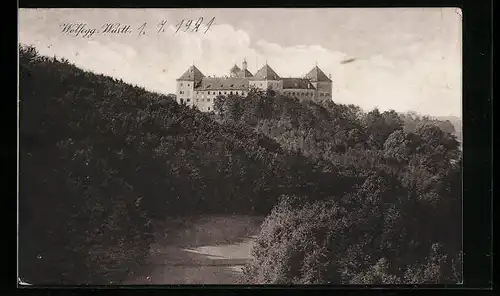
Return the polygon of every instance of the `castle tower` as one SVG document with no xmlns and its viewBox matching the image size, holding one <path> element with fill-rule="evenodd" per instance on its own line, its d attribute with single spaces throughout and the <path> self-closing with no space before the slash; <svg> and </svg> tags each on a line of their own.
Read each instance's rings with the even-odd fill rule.
<svg viewBox="0 0 500 296">
<path fill-rule="evenodd" d="M 235 77 L 240 78 L 248 78 L 253 76 L 253 75 L 247 68 L 247 63 L 246 58 L 245 58 L 242 63 L 242 68 L 235 76 Z"/>
<path fill-rule="evenodd" d="M 282 84 L 280 76 L 269 66 L 266 61 L 266 64 L 259 70 L 257 72 L 253 77 L 251 81 L 251 86 L 265 90 L 270 89 L 277 90 L 282 89 Z"/>
<path fill-rule="evenodd" d="M 307 79 L 313 84 L 316 89 L 315 99 L 320 100 L 332 100 L 332 81 L 317 65 L 304 77 Z"/>
<path fill-rule="evenodd" d="M 234 78 L 235 77 L 239 76 L 238 75 L 241 71 L 241 69 L 235 64 L 230 70 L 230 74 L 229 76 Z"/>
<path fill-rule="evenodd" d="M 242 69 L 243 71 L 247 70 L 247 63 L 246 58 L 245 58 L 242 64 Z"/>
<path fill-rule="evenodd" d="M 194 89 L 197 85 L 201 83 L 201 80 L 205 77 L 203 73 L 193 64 L 182 76 L 177 79 L 176 91 L 177 97 L 177 102 L 182 104 L 182 103 L 186 104 L 190 106 L 194 104 Z"/>
</svg>

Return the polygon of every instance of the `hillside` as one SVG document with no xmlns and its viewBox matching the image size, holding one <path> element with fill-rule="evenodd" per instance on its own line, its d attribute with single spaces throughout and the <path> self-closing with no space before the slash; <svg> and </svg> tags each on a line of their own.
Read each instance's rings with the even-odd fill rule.
<svg viewBox="0 0 500 296">
<path fill-rule="evenodd" d="M 462 119 L 456 116 L 441 116 L 437 117 L 433 117 L 433 119 L 444 122 L 450 122 L 454 127 L 455 132 L 454 133 L 459 141 L 462 142 Z"/>
<path fill-rule="evenodd" d="M 23 244 L 21 248 L 21 272 L 30 282 L 101 282 L 115 270 L 122 270 L 126 263 L 141 262 L 150 240 L 149 227 L 152 221 L 166 216 L 191 215 L 199 213 L 226 213 L 267 214 L 281 194 L 306 191 L 318 182 L 312 172 L 314 164 L 299 154 L 286 152 L 274 141 L 243 126 L 219 124 L 206 115 L 178 104 L 166 96 L 152 93 L 112 78 L 84 71 L 65 61 L 38 55 L 33 47 L 21 47 L 20 58 L 20 231 L 22 241 L 36 241 L 36 244 Z M 338 186 L 338 190 L 342 190 L 344 182 L 332 173 L 326 177 L 331 181 L 326 187 Z"/>
<path fill-rule="evenodd" d="M 219 214 L 268 215 L 254 251 L 254 262 L 248 267 L 246 283 L 318 283 L 381 282 L 372 272 L 382 264 L 391 280 L 405 282 L 456 281 L 461 240 L 461 157 L 456 138 L 440 126 L 402 117 L 393 111 L 362 113 L 359 108 L 327 102 L 317 103 L 289 98 L 276 98 L 274 94 L 253 91 L 246 97 L 217 97 L 215 114 L 205 114 L 177 103 L 168 96 L 153 93 L 113 78 L 84 71 L 65 61 L 38 55 L 34 48 L 22 46 L 20 54 L 20 273 L 27 282 L 63 284 L 103 283 L 122 278 L 127 271 L 143 264 L 154 235 L 151 225 L 168 217 Z M 447 258 L 436 265 L 430 258 Z M 404 126 L 416 126 L 411 131 Z"/>
<path fill-rule="evenodd" d="M 428 124 L 432 124 L 440 127 L 443 131 L 448 132 L 456 136 L 461 143 L 462 139 L 462 122 L 461 118 L 454 116 L 424 116 L 420 115 L 415 112 L 409 112 L 405 113 L 401 113 L 400 116 L 404 121 L 405 125 L 405 129 L 408 131 L 412 131 L 416 129 L 417 125 Z"/>
<path fill-rule="evenodd" d="M 343 284 L 456 283 L 461 281 L 461 154 L 457 140 L 447 122 L 406 118 L 393 111 L 380 112 L 376 109 L 366 113 L 356 106 L 336 104 L 330 101 L 316 102 L 277 96 L 271 92 L 264 93 L 256 90 L 243 99 L 237 96 L 216 98 L 217 120 L 223 124 L 237 124 L 250 127 L 278 142 L 285 151 L 302 154 L 317 163 L 318 177 L 332 170 L 342 175 L 362 179 L 362 183 L 351 183 L 349 192 L 341 193 L 321 187 L 328 182 L 325 178 L 317 183 L 320 190 L 325 190 L 327 198 L 319 198 L 318 191 L 311 190 L 304 195 L 289 194 L 282 197 L 264 223 L 253 250 L 254 261 L 247 267 L 244 282 L 259 284 L 316 284 L 339 283 Z"/>
</svg>

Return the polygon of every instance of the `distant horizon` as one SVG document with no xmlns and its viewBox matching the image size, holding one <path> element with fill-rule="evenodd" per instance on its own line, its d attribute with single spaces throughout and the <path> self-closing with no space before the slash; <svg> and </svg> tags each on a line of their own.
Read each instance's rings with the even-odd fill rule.
<svg viewBox="0 0 500 296">
<path fill-rule="evenodd" d="M 461 16 L 452 8 L 326 9 L 316 9 L 19 9 L 19 43 L 34 46 L 41 55 L 64 58 L 81 69 L 109 76 L 156 93 L 175 94 L 175 82 L 193 63 L 206 75 L 224 76 L 235 63 L 240 67 L 243 57 L 247 59 L 249 70 L 254 74 L 266 62 L 282 77 L 301 77 L 317 64 L 327 75 L 331 74 L 333 82 L 333 99 L 336 103 L 357 105 L 366 112 L 377 108 L 382 111 L 394 110 L 400 113 L 415 112 L 422 116 L 462 118 Z M 153 33 L 144 37 L 100 35 L 89 37 L 77 37 L 61 33 L 60 25 L 70 22 L 83 23 L 90 27 L 109 22 L 131 23 L 134 29 L 147 20 L 152 26 L 162 19 L 167 20 L 164 35 Z M 205 34 L 175 33 L 175 23 L 182 18 L 196 19 L 201 16 L 216 19 Z M 275 18 L 294 19 L 285 26 Z"/>
</svg>

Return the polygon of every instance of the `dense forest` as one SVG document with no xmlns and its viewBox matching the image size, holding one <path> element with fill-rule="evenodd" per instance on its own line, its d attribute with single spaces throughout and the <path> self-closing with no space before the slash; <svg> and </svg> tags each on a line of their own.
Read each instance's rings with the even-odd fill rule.
<svg viewBox="0 0 500 296">
<path fill-rule="evenodd" d="M 232 213 L 267 215 L 253 252 L 254 260 L 246 269 L 242 281 L 250 283 L 455 283 L 461 280 L 461 154 L 457 139 L 447 122 L 375 109 L 367 113 L 352 105 L 305 101 L 254 90 L 245 98 L 234 96 L 216 98 L 214 114 L 206 114 L 175 102 L 171 97 L 151 92 L 116 79 L 81 70 L 63 59 L 41 56 L 31 46 L 20 46 L 20 115 L 19 270 L 24 279 L 35 284 L 105 284 L 144 262 L 152 239 L 152 223 L 167 216 Z"/>
</svg>

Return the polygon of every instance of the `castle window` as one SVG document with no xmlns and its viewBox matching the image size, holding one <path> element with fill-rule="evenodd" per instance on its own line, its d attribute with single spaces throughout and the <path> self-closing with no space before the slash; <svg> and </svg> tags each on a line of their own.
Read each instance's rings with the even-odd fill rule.
<svg viewBox="0 0 500 296">
<path fill-rule="evenodd" d="M 185 100 L 188 102 L 190 102 L 190 99 Z"/>
<path fill-rule="evenodd" d="M 210 107 L 208 107 L 208 111 L 210 111 Z"/>
<path fill-rule="evenodd" d="M 320 93 L 321 98 L 324 94 L 322 93 Z"/>
<path fill-rule="evenodd" d="M 221 95 L 221 92 L 219 90 L 219 95 Z"/>
<path fill-rule="evenodd" d="M 227 91 L 225 91 L 224 94 L 227 94 Z"/>
<path fill-rule="evenodd" d="M 295 95 L 295 92 L 292 92 L 292 95 Z"/>
<path fill-rule="evenodd" d="M 190 85 L 191 84 L 186 85 L 189 87 Z"/>
<path fill-rule="evenodd" d="M 181 98 L 180 101 L 182 104 L 184 101 L 184 99 Z"/>
<path fill-rule="evenodd" d="M 209 96 L 210 95 L 210 91 L 208 91 Z"/>
<path fill-rule="evenodd" d="M 180 83 L 180 86 L 183 86 L 183 83 Z"/>
<path fill-rule="evenodd" d="M 232 95 L 233 93 L 231 90 L 230 94 Z"/>
</svg>

